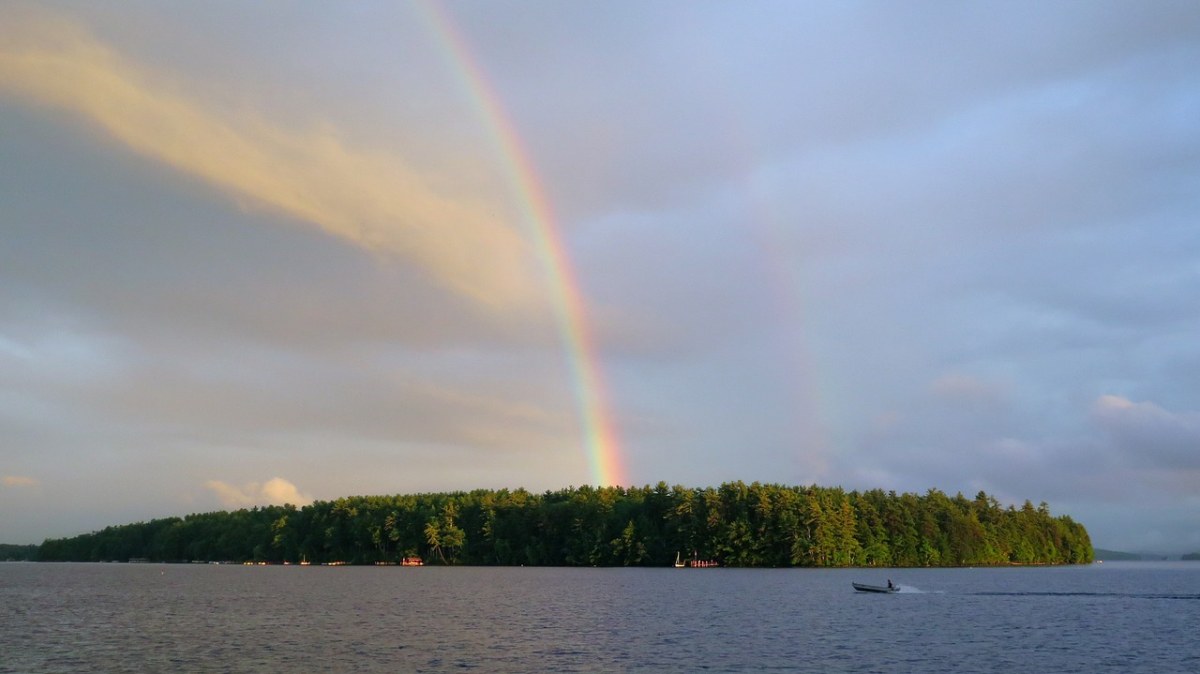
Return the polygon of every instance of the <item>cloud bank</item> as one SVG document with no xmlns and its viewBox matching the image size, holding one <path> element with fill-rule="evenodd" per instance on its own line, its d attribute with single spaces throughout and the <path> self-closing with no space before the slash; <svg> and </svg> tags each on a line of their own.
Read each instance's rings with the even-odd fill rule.
<svg viewBox="0 0 1200 674">
<path fill-rule="evenodd" d="M 1194 2 L 1102 3 L 1081 8 L 1033 2 L 911 7 L 781 2 L 695 5 L 685 19 L 669 4 L 524 3 L 519 17 L 501 3 L 460 3 L 445 7 L 473 61 L 457 62 L 411 4 L 367 4 L 350 13 L 315 4 L 283 16 L 269 8 L 144 3 L 119 6 L 49 0 L 28 11 L 0 7 L 0 424 L 6 472 L 38 476 L 39 488 L 0 487 L 0 510 L 43 513 L 0 520 L 0 542 L 23 540 L 194 510 L 197 491 L 208 504 L 266 502 L 265 484 L 243 484 L 287 467 L 289 479 L 320 495 L 575 485 L 586 475 L 569 365 L 528 266 L 505 168 L 478 104 L 500 102 L 553 210 L 590 318 L 632 481 L 707 485 L 733 479 L 992 494 L 1004 502 L 1045 501 L 1087 525 L 1102 548 L 1200 550 L 1200 429 L 1197 199 L 1200 170 L 1200 5 Z"/>
</svg>

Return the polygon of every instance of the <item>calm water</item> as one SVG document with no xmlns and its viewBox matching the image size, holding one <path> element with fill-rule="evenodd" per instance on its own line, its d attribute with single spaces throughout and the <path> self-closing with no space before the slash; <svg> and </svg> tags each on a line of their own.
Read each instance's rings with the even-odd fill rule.
<svg viewBox="0 0 1200 674">
<path fill-rule="evenodd" d="M 964 569 L 828 570 L 257 567 L 253 566 L 0 563 L 0 672 L 116 672 L 441 671 L 514 672 L 541 671 L 1082 672 L 1200 672 L 1200 563 L 1110 563 L 1085 567 L 1014 569 Z M 884 583 L 890 577 L 904 588 L 900 594 L 872 595 L 852 592 L 851 580 Z"/>
</svg>

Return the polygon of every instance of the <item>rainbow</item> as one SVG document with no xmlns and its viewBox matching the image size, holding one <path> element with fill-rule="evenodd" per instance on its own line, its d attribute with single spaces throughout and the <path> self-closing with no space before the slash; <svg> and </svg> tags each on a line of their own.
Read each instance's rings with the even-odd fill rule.
<svg viewBox="0 0 1200 674">
<path fill-rule="evenodd" d="M 551 279 L 551 299 L 571 374 L 593 483 L 603 486 L 627 484 L 627 479 L 596 349 L 586 323 L 584 300 L 556 223 L 553 210 L 533 164 L 499 97 L 490 84 L 481 65 L 474 59 L 469 46 L 448 15 L 432 1 L 416 5 L 444 52 L 494 142 L 524 221 L 533 234 L 536 255 Z"/>
</svg>

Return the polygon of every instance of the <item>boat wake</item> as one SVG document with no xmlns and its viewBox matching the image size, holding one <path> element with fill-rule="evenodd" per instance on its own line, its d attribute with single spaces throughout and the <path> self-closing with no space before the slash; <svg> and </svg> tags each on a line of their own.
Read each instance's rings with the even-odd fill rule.
<svg viewBox="0 0 1200 674">
<path fill-rule="evenodd" d="M 944 594 L 946 591 L 938 590 L 930 591 L 907 585 L 898 585 L 899 589 L 899 593 L 904 594 Z"/>
<path fill-rule="evenodd" d="M 1106 592 L 1083 592 L 981 592 L 969 593 L 974 596 L 1053 597 L 1096 597 L 1119 598 L 1155 599 L 1200 600 L 1200 594 L 1169 594 L 1151 593 L 1147 594 Z"/>
</svg>

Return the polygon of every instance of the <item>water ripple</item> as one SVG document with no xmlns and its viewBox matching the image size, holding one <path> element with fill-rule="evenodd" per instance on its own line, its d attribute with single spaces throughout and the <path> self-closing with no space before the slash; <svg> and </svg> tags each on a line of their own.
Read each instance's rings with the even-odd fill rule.
<svg viewBox="0 0 1200 674">
<path fill-rule="evenodd" d="M 923 591 L 871 596 L 853 592 L 849 581 L 864 579 L 862 570 L 486 569 L 316 568 L 55 564 L 0 564 L 0 672 L 167 671 L 212 672 L 338 671 L 623 672 L 933 672 L 1054 671 L 1125 672 L 1198 671 L 1200 649 L 1193 635 L 1200 620 L 1200 567 L 1075 567 L 1055 569 L 889 570 L 885 573 Z"/>
</svg>

